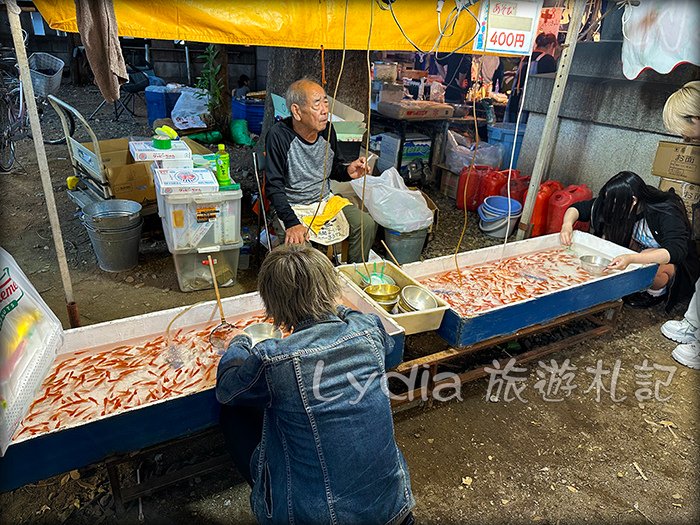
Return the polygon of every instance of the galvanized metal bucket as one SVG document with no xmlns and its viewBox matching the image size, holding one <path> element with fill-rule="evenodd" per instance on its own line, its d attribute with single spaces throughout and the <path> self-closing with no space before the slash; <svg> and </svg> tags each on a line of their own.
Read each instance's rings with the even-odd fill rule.
<svg viewBox="0 0 700 525">
<path fill-rule="evenodd" d="M 139 222 L 142 205 L 134 201 L 123 199 L 109 199 L 111 200 L 97 201 L 86 205 L 83 209 L 83 221 L 92 228 L 98 230 L 110 230 L 132 228 Z"/>
<path fill-rule="evenodd" d="M 88 221 L 83 220 L 97 258 L 99 266 L 102 270 L 110 272 L 119 272 L 129 270 L 138 265 L 139 245 L 143 223 L 143 219 L 126 228 L 104 229 L 95 229 Z"/>
</svg>

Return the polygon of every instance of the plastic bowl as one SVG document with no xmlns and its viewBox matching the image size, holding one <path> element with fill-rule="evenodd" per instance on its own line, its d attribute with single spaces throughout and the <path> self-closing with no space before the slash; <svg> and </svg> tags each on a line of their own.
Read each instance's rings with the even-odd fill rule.
<svg viewBox="0 0 700 525">
<path fill-rule="evenodd" d="M 376 284 L 374 285 L 370 285 L 364 288 L 365 293 L 370 296 L 373 300 L 386 302 L 391 301 L 397 298 L 402 288 L 394 284 Z"/>
<path fill-rule="evenodd" d="M 588 255 L 586 256 L 580 256 L 580 263 L 583 268 L 589 272 L 595 275 L 601 275 L 605 270 L 610 263 L 611 265 L 611 260 L 603 257 L 597 256 Z"/>
<path fill-rule="evenodd" d="M 258 343 L 267 339 L 278 339 L 282 338 L 282 332 L 271 323 L 254 323 L 243 329 L 243 331 L 251 337 L 253 345 Z"/>
<path fill-rule="evenodd" d="M 429 292 L 423 288 L 413 285 L 408 285 L 403 288 L 401 292 L 401 297 L 404 308 L 407 306 L 415 311 L 419 311 L 437 308 L 438 303 L 435 297 Z"/>
</svg>

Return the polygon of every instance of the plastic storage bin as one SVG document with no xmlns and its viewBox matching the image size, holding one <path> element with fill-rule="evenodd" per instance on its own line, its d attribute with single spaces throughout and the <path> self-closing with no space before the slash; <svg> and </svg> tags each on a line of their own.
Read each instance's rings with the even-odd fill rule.
<svg viewBox="0 0 700 525">
<path fill-rule="evenodd" d="M 247 121 L 249 131 L 255 134 L 259 135 L 261 131 L 265 105 L 264 102 L 252 100 L 242 100 L 233 98 L 232 101 L 232 119 L 244 119 Z"/>
<path fill-rule="evenodd" d="M 0 248 L 0 310 L 3 314 L 0 320 L 0 456 L 4 454 L 11 441 L 13 435 L 24 417 L 54 361 L 57 351 L 63 343 L 63 330 L 60 322 L 48 307 L 9 253 Z"/>
<path fill-rule="evenodd" d="M 525 131 L 525 125 L 521 124 L 518 128 L 518 137 L 515 141 L 515 123 L 497 123 L 492 125 L 487 126 L 488 136 L 488 142 L 491 144 L 498 144 L 502 145 L 504 150 L 501 162 L 501 168 L 508 169 L 510 161 L 511 151 L 515 142 L 515 150 L 512 168 L 516 168 L 522 143 L 523 138 Z"/>
<path fill-rule="evenodd" d="M 149 127 L 152 127 L 155 120 L 169 117 L 166 104 L 166 94 L 167 88 L 164 86 L 148 86 L 145 90 L 145 98 L 146 102 L 148 123 Z"/>
<path fill-rule="evenodd" d="M 234 285 L 237 281 L 237 276 L 240 252 L 243 242 L 241 241 L 236 244 L 213 249 L 204 249 L 189 251 L 173 250 L 169 244 L 169 248 L 173 256 L 180 291 L 186 292 L 209 289 L 213 288 L 212 276 L 208 264 L 208 255 L 212 257 L 218 287 L 226 287 Z"/>
<path fill-rule="evenodd" d="M 173 250 L 189 250 L 213 247 L 222 247 L 241 243 L 240 227 L 242 191 L 238 190 L 212 193 L 162 195 L 162 200 L 164 207 L 162 218 L 166 239 Z"/>
</svg>

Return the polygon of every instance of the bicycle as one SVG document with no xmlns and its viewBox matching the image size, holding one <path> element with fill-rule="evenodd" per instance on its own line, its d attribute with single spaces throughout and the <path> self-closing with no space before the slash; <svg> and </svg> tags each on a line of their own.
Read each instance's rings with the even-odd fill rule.
<svg viewBox="0 0 700 525">
<path fill-rule="evenodd" d="M 22 83 L 15 57 L 1 56 L 0 61 L 0 171 L 9 172 L 15 161 L 15 142 L 31 136 L 28 111 Z M 56 111 L 48 101 L 48 95 L 60 86 L 60 73 L 64 63 L 59 59 L 45 53 L 35 53 L 30 58 L 30 69 L 33 73 L 32 80 L 35 90 L 35 95 L 43 136 L 43 143 L 51 145 L 66 143 L 66 132 L 71 137 L 75 131 L 75 122 L 72 115 L 68 115 L 68 129 L 64 131 L 62 123 Z M 41 62 L 46 60 L 54 62 L 58 71 L 48 68 Z M 0 52 L 13 50 L 4 47 Z M 23 31 L 25 46 L 27 34 Z M 58 82 L 51 78 L 58 75 Z"/>
</svg>

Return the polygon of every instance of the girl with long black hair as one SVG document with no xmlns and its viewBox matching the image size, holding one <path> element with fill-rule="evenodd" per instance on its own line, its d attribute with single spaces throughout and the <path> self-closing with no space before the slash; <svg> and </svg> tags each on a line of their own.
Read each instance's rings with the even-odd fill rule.
<svg viewBox="0 0 700 525">
<path fill-rule="evenodd" d="M 646 291 L 627 296 L 624 301 L 631 307 L 642 308 L 650 307 L 665 301 L 667 311 L 677 302 L 692 294 L 694 284 L 700 274 L 700 263 L 695 245 L 691 238 L 691 229 L 683 202 L 673 191 L 665 192 L 646 184 L 637 174 L 627 171 L 622 171 L 610 179 L 601 189 L 597 198 L 573 204 L 565 213 L 560 237 L 564 245 L 571 245 L 573 225 L 577 221 L 590 222 L 594 234 L 619 245 L 633 249 L 638 253 L 616 256 L 608 268 L 623 271 L 629 264 L 640 264 L 655 263 L 659 266 L 651 287 Z"/>
</svg>

